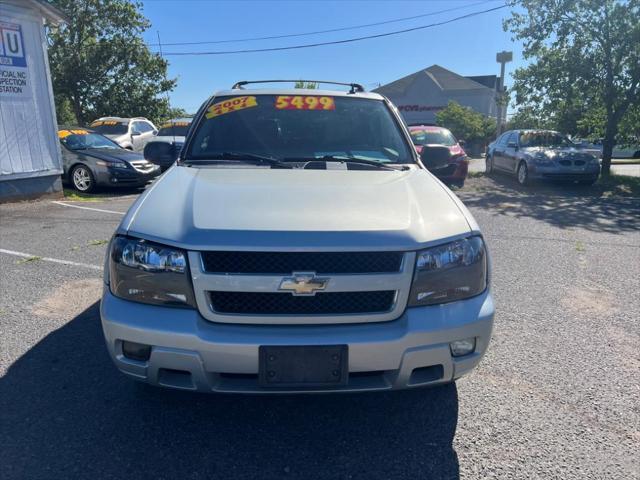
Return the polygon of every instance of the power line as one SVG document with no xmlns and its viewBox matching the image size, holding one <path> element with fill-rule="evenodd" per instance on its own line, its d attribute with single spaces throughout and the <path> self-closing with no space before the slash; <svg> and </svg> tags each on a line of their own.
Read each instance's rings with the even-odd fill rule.
<svg viewBox="0 0 640 480">
<path fill-rule="evenodd" d="M 227 40 L 204 41 L 184 42 L 164 43 L 163 46 L 176 46 L 195 45 L 214 44 L 235 43 L 255 41 L 279 39 L 306 36 L 365 28 L 399 22 L 436 15 L 449 12 L 472 7 L 479 5 L 488 3 L 495 0 L 485 0 L 473 4 L 465 5 L 428 13 L 407 17 L 378 22 L 360 25 L 337 28 L 310 32 L 270 36 L 246 38 Z M 158 43 L 150 43 L 147 45 L 157 47 Z"/>
<path fill-rule="evenodd" d="M 280 51 L 296 49 L 300 49 L 331 45 L 351 43 L 376 38 L 391 36 L 448 24 L 452 23 L 456 21 L 476 16 L 508 7 L 506 4 L 497 7 L 475 12 L 443 21 L 421 26 L 396 31 L 341 40 L 289 46 L 254 49 L 219 51 L 185 52 L 165 52 L 164 56 L 188 56 L 219 55 L 266 52 Z"/>
</svg>

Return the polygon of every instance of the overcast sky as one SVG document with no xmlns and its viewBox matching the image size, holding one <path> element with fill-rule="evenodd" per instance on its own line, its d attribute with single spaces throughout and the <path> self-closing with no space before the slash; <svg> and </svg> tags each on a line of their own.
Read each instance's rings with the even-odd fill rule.
<svg viewBox="0 0 640 480">
<path fill-rule="evenodd" d="M 178 78 L 178 86 L 171 95 L 172 104 L 193 113 L 210 94 L 219 89 L 229 88 L 237 80 L 273 78 L 304 78 L 358 82 L 371 89 L 437 63 L 461 75 L 499 74 L 499 65 L 495 61 L 495 53 L 504 49 L 514 51 L 514 62 L 507 65 L 506 84 L 511 82 L 509 73 L 522 64 L 520 44 L 511 42 L 511 34 L 503 32 L 501 21 L 510 14 L 506 8 L 445 25 L 387 37 L 340 45 L 334 45 L 287 51 L 204 56 L 167 56 L 170 62 L 169 75 Z M 339 40 L 394 31 L 439 22 L 501 5 L 501 0 L 346 1 L 243 1 L 182 0 L 144 0 L 144 13 L 153 25 L 144 35 L 147 42 L 156 44 L 159 31 L 165 53 L 191 51 L 215 51 L 266 48 Z M 400 22 L 329 33 L 269 40 L 201 45 L 171 46 L 170 43 L 233 40 L 267 36 L 294 34 L 374 23 L 440 11 L 447 9 L 456 10 Z"/>
</svg>

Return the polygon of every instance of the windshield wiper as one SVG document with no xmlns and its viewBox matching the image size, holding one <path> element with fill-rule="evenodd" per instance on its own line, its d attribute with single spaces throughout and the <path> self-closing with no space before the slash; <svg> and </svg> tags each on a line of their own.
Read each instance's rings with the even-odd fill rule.
<svg viewBox="0 0 640 480">
<path fill-rule="evenodd" d="M 185 160 L 190 163 L 195 163 L 211 161 L 248 161 L 260 165 L 268 165 L 274 167 L 291 169 L 293 166 L 274 157 L 243 152 L 229 151 L 231 152 L 225 152 L 208 155 L 202 159 L 194 158 Z"/>
<path fill-rule="evenodd" d="M 337 162 L 351 164 L 356 164 L 372 166 L 382 170 L 397 170 L 392 166 L 384 162 L 354 157 L 340 156 L 326 155 L 322 157 L 293 157 L 282 159 L 285 161 L 290 161 L 311 162 L 315 161 L 324 162 Z M 402 165 L 401 170 L 407 170 L 409 167 L 403 164 L 393 164 L 396 165 Z"/>
</svg>

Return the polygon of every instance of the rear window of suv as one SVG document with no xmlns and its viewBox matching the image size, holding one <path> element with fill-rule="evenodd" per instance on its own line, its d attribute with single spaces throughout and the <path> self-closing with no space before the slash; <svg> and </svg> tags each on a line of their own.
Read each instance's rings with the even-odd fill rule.
<svg viewBox="0 0 640 480">
<path fill-rule="evenodd" d="M 248 95 L 216 97 L 198 124 L 186 155 L 185 160 L 205 160 L 209 157 L 229 152 L 241 152 L 258 155 L 267 155 L 278 159 L 294 161 L 298 158 L 321 158 L 325 156 L 343 156 L 351 158 L 372 160 L 387 163 L 413 163 L 414 161 L 399 125 L 385 103 L 381 100 L 317 95 Z"/>
<path fill-rule="evenodd" d="M 119 135 L 128 133 L 128 123 L 119 122 L 115 121 L 95 121 L 90 126 L 92 130 L 103 135 Z"/>
</svg>

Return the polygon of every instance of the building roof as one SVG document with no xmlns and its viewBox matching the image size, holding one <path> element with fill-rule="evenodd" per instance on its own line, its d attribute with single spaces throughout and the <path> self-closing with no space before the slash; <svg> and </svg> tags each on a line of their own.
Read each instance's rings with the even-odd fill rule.
<svg viewBox="0 0 640 480">
<path fill-rule="evenodd" d="M 497 90 L 499 85 L 499 76 L 495 75 L 484 75 L 480 76 L 467 76 L 467 78 L 483 85 L 487 87 L 492 89 Z"/>
<path fill-rule="evenodd" d="M 68 22 L 69 18 L 62 11 L 45 0 L 26 0 L 21 3 L 26 3 L 28 7 L 32 8 L 39 11 L 44 18 L 51 24 L 56 25 Z"/>
<path fill-rule="evenodd" d="M 444 91 L 461 90 L 481 90 L 489 88 L 484 82 L 480 82 L 475 79 L 484 79 L 491 76 L 471 77 L 465 77 L 457 74 L 438 65 L 433 65 L 429 67 L 377 88 L 372 91 L 389 95 L 399 95 L 404 94 L 409 87 L 421 76 L 427 76 L 440 88 Z"/>
</svg>

